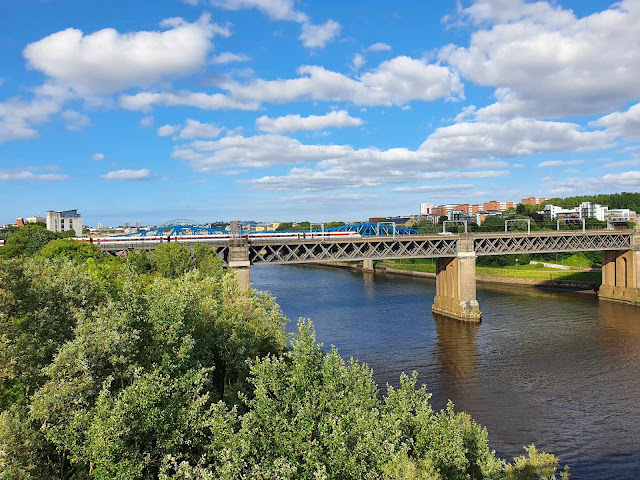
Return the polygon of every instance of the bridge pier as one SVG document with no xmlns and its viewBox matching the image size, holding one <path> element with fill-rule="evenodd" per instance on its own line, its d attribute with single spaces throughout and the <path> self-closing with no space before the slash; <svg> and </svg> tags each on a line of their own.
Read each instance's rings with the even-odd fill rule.
<svg viewBox="0 0 640 480">
<path fill-rule="evenodd" d="M 374 272 L 374 261 L 371 259 L 366 259 L 364 260 L 363 261 L 363 268 L 362 266 L 363 271 L 368 272 Z"/>
<path fill-rule="evenodd" d="M 603 251 L 602 280 L 602 284 L 598 292 L 599 298 L 604 300 L 615 301 L 634 304 L 640 304 L 640 234 L 633 234 L 631 244 L 631 250 L 623 251 Z"/>
<path fill-rule="evenodd" d="M 481 314 L 476 297 L 476 255 L 474 249 L 474 242 L 472 236 L 462 234 L 457 243 L 457 255 L 453 257 L 436 258 L 436 294 L 432 309 L 434 313 L 464 321 L 475 322 L 480 322 Z"/>
<path fill-rule="evenodd" d="M 245 239 L 235 239 L 230 241 L 230 245 L 228 249 L 227 262 L 228 266 L 234 269 L 236 278 L 238 282 L 239 286 L 248 288 L 251 284 L 250 276 L 251 268 L 251 264 L 249 258 L 249 247 Z"/>
</svg>

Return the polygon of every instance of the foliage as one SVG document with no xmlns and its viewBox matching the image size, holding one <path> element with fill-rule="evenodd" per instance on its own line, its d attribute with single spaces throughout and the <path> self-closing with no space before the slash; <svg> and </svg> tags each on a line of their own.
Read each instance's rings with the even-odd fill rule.
<svg viewBox="0 0 640 480">
<path fill-rule="evenodd" d="M 543 452 L 538 452 L 534 445 L 525 448 L 527 456 L 515 457 L 513 465 L 507 465 L 505 470 L 507 480 L 556 480 L 557 468 L 559 464 L 558 460 L 554 455 Z M 560 478 L 565 479 L 569 479 L 569 467 L 565 466 L 564 471 L 560 474 Z"/>
<path fill-rule="evenodd" d="M 546 200 L 543 205 L 550 204 L 556 205 L 565 208 L 572 208 L 577 206 L 583 202 L 592 202 L 607 206 L 611 209 L 621 209 L 628 208 L 635 211 L 640 211 L 640 193 L 636 192 L 621 192 L 623 193 L 586 195 L 563 198 L 551 198 Z"/>
<path fill-rule="evenodd" d="M 0 258 L 15 258 L 21 255 L 32 255 L 47 244 L 51 240 L 58 238 L 56 234 L 48 231 L 44 225 L 37 223 L 13 229 L 7 239 L 4 246 L 0 251 Z"/>
<path fill-rule="evenodd" d="M 36 253 L 37 257 L 52 259 L 52 258 L 61 257 L 80 262 L 84 262 L 89 258 L 99 259 L 103 256 L 95 245 L 70 239 L 58 239 L 49 242 Z"/>
<path fill-rule="evenodd" d="M 432 221 L 428 220 L 422 220 L 416 224 L 413 228 L 418 229 L 419 234 L 432 234 L 441 232 L 441 226 L 435 225 Z"/>
<path fill-rule="evenodd" d="M 327 353 L 317 341 L 312 323 L 301 321 L 287 351 L 284 318 L 273 297 L 238 286 L 232 271 L 222 270 L 220 260 L 203 245 L 190 250 L 175 244 L 163 245 L 158 254 L 138 254 L 125 259 L 96 255 L 92 247 L 66 240 L 55 240 L 30 257 L 0 261 L 0 479 L 175 479 L 212 478 L 232 479 L 401 478 L 458 479 L 539 478 L 521 475 L 554 475 L 558 464 L 554 456 L 533 452 L 510 467 L 489 449 L 487 431 L 450 404 L 443 411 L 433 411 L 425 386 L 418 388 L 416 376 L 402 376 L 400 386 L 381 396 L 367 365 L 343 360 L 334 348 Z"/>
</svg>

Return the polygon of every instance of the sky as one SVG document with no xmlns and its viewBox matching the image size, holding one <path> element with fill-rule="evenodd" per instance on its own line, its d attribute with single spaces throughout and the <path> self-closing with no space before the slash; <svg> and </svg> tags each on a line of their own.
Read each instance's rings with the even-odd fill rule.
<svg viewBox="0 0 640 480">
<path fill-rule="evenodd" d="M 179 217 L 204 222 L 219 220 L 298 221 L 362 220 L 370 217 L 419 213 L 419 203 L 473 203 L 639 190 L 640 167 L 640 0 L 606 1 L 568 0 L 529 2 L 514 0 L 391 2 L 384 0 L 156 0 L 152 1 L 20 0 L 0 4 L 0 224 L 52 210 L 78 209 L 87 225 L 122 225 L 125 221 L 156 225 Z"/>
</svg>

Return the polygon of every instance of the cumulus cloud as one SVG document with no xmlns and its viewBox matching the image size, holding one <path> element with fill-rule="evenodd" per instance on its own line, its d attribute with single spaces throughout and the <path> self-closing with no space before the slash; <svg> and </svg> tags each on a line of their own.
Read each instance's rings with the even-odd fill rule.
<svg viewBox="0 0 640 480">
<path fill-rule="evenodd" d="M 591 123 L 590 125 L 600 127 L 606 127 L 614 136 L 623 137 L 634 139 L 640 139 L 640 103 L 631 106 L 626 112 L 615 112 L 605 116 Z"/>
<path fill-rule="evenodd" d="M 143 31 L 127 33 L 120 33 L 110 27 L 87 35 L 78 29 L 70 28 L 50 35 L 26 46 L 23 53 L 29 67 L 42 72 L 61 85 L 69 87 L 81 95 L 96 95 L 113 93 L 134 86 L 145 86 L 169 77 L 182 76 L 196 72 L 206 65 L 208 55 L 212 47 L 211 40 L 215 34 L 230 36 L 229 28 L 211 23 L 210 14 L 203 14 L 197 22 L 190 23 L 178 18 L 167 19 L 160 24 L 164 31 Z"/>
<path fill-rule="evenodd" d="M 169 106 L 183 106 L 194 107 L 207 110 L 227 110 L 231 109 L 244 110 L 256 110 L 260 108 L 260 104 L 255 101 L 243 101 L 235 100 L 223 94 L 218 93 L 212 94 L 197 92 L 192 92 L 183 90 L 175 92 L 140 92 L 134 95 L 124 95 L 120 96 L 119 101 L 120 106 L 128 110 L 132 110 L 149 111 L 154 105 Z"/>
<path fill-rule="evenodd" d="M 341 30 L 341 25 L 337 22 L 329 18 L 324 24 L 316 25 L 308 23 L 303 24 L 299 38 L 305 47 L 312 48 L 324 48 L 326 44 L 338 36 Z"/>
<path fill-rule="evenodd" d="M 93 160 L 100 161 L 104 159 L 105 157 L 106 156 L 102 153 L 93 153 L 91 157 Z"/>
<path fill-rule="evenodd" d="M 600 177 L 577 177 L 563 178 L 562 181 L 549 179 L 546 185 L 548 195 L 559 196 L 568 196 L 574 194 L 582 194 L 586 191 L 599 193 L 603 193 L 621 191 L 636 191 L 640 189 L 640 171 L 628 171 L 623 173 L 607 174 Z"/>
<path fill-rule="evenodd" d="M 151 172 L 149 169 L 140 169 L 136 170 L 128 169 L 123 169 L 115 171 L 111 171 L 101 176 L 101 178 L 109 180 L 142 180 L 150 178 Z"/>
<path fill-rule="evenodd" d="M 370 52 L 376 52 L 389 51 L 393 48 L 387 44 L 380 42 L 378 42 L 371 45 L 365 49 L 365 51 Z"/>
<path fill-rule="evenodd" d="M 412 193 L 423 192 L 456 191 L 461 192 L 467 191 L 473 188 L 475 186 L 472 184 L 440 184 L 436 185 L 426 185 L 415 187 L 397 187 L 390 190 L 396 192 L 400 192 L 404 193 L 408 192 Z"/>
<path fill-rule="evenodd" d="M 260 117 L 256 120 L 256 124 L 259 130 L 270 133 L 276 133 L 293 132 L 303 130 L 319 130 L 330 127 L 338 128 L 360 126 L 364 122 L 359 118 L 351 117 L 346 110 L 328 112 L 326 115 L 313 115 L 306 117 L 302 117 L 297 114 L 292 114 L 276 118 L 272 118 L 265 116 Z"/>
<path fill-rule="evenodd" d="M 215 141 L 198 141 L 175 147 L 173 155 L 188 161 L 193 170 L 204 172 L 215 172 L 228 168 L 264 168 L 276 165 L 293 165 L 286 175 L 268 176 L 244 181 L 257 189 L 276 191 L 312 191 L 381 186 L 426 180 L 491 178 L 508 174 L 508 170 L 485 170 L 509 166 L 501 157 L 519 157 L 559 151 L 592 150 L 609 146 L 610 137 L 604 132 L 583 132 L 577 124 L 519 119 L 498 123 L 464 123 L 439 128 L 429 136 L 417 150 L 394 148 L 383 150 L 373 147 L 357 149 L 349 145 L 304 144 L 298 140 L 274 134 L 252 136 L 230 135 Z"/>
<path fill-rule="evenodd" d="M 628 101 L 640 97 L 640 37 L 637 33 L 637 26 L 640 22 L 640 3 L 634 0 L 625 0 L 615 3 L 607 9 L 579 19 L 573 12 L 543 1 L 528 4 L 521 0 L 479 0 L 463 11 L 463 17 L 482 27 L 472 35 L 468 47 L 447 46 L 440 51 L 439 58 L 448 62 L 465 77 L 480 85 L 496 87 L 496 103 L 477 111 L 479 119 L 506 118 L 522 115 L 549 118 L 558 118 L 610 112 L 612 108 L 620 108 Z"/>
<path fill-rule="evenodd" d="M 79 131 L 90 124 L 91 122 L 90 118 L 86 115 L 74 110 L 68 109 L 63 111 L 60 115 L 66 122 L 66 129 L 73 131 Z"/>
<path fill-rule="evenodd" d="M 217 124 L 203 123 L 196 120 L 187 119 L 184 128 L 181 124 L 175 125 L 165 125 L 159 128 L 158 131 L 158 136 L 168 136 L 173 135 L 174 140 L 182 139 L 211 138 L 217 137 L 223 130 L 223 128 L 216 125 Z"/>
<path fill-rule="evenodd" d="M 35 167 L 24 167 L 26 168 L 10 169 L 6 169 L 0 168 L 0 181 L 62 181 L 68 179 L 70 175 L 62 174 L 49 174 L 35 173 L 39 169 Z"/>
<path fill-rule="evenodd" d="M 355 71 L 360 70 L 364 65 L 366 61 L 364 56 L 358 53 L 356 54 L 355 54 L 352 60 L 352 64 Z"/>
<path fill-rule="evenodd" d="M 231 97 L 239 102 L 258 102 L 281 103 L 305 100 L 326 101 L 345 101 L 360 105 L 372 106 L 377 105 L 402 105 L 411 101 L 432 101 L 445 98 L 463 97 L 463 86 L 459 77 L 444 66 L 405 56 L 399 56 L 380 64 L 376 69 L 364 73 L 355 79 L 341 73 L 328 70 L 320 66 L 303 66 L 298 69 L 299 77 L 290 79 L 267 80 L 259 79 L 244 83 L 226 79 L 219 82 L 221 88 L 228 91 Z"/>
<path fill-rule="evenodd" d="M 146 128 L 149 127 L 153 126 L 154 122 L 154 118 L 152 115 L 149 115 L 145 116 L 140 120 L 139 125 Z"/>
<path fill-rule="evenodd" d="M 33 98 L 26 100 L 16 97 L 0 102 L 0 144 L 13 140 L 24 140 L 37 138 L 38 134 L 34 126 L 48 121 L 52 115 L 56 114 L 62 109 L 65 102 L 71 98 L 71 94 L 66 89 L 46 84 L 34 90 Z"/>
<path fill-rule="evenodd" d="M 299 37 L 305 47 L 312 48 L 323 48 L 329 42 L 339 35 L 342 26 L 337 22 L 331 19 L 327 20 L 325 23 L 316 25 L 311 23 L 310 18 L 304 13 L 296 9 L 294 5 L 294 0 L 210 0 L 210 4 L 215 7 L 230 10 L 256 9 L 260 11 L 272 20 L 297 22 L 301 24 L 301 33 Z M 198 0 L 187 0 L 187 4 L 193 2 Z"/>
<path fill-rule="evenodd" d="M 553 167 L 571 165 L 575 165 L 582 164 L 584 160 L 569 160 L 565 161 L 559 160 L 553 160 L 549 161 L 544 161 L 539 163 L 537 167 Z"/>
<path fill-rule="evenodd" d="M 290 21 L 301 23 L 308 22 L 309 18 L 303 13 L 295 9 L 293 0 L 210 0 L 210 4 L 215 7 L 230 10 L 257 9 L 273 20 Z"/>
<path fill-rule="evenodd" d="M 223 52 L 211 58 L 210 63 L 213 64 L 220 65 L 237 62 L 243 62 L 248 61 L 252 58 L 247 55 L 242 53 L 241 54 L 237 54 L 229 52 Z"/>
</svg>

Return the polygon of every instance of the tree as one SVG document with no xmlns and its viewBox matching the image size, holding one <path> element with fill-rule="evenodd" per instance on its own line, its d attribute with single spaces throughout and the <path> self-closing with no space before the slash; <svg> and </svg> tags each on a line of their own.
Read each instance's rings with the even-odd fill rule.
<svg viewBox="0 0 640 480">
<path fill-rule="evenodd" d="M 0 251 L 0 258 L 15 258 L 22 255 L 31 256 L 52 240 L 59 238 L 56 234 L 48 231 L 44 225 L 37 223 L 23 226 L 12 231 L 6 240 L 5 245 Z"/>
<path fill-rule="evenodd" d="M 61 257 L 80 262 L 85 262 L 88 258 L 101 259 L 104 257 L 96 246 L 92 244 L 84 242 L 79 242 L 72 239 L 56 239 L 48 243 L 38 251 L 36 255 L 41 258 L 46 258 L 50 259 L 54 258 Z"/>
</svg>

